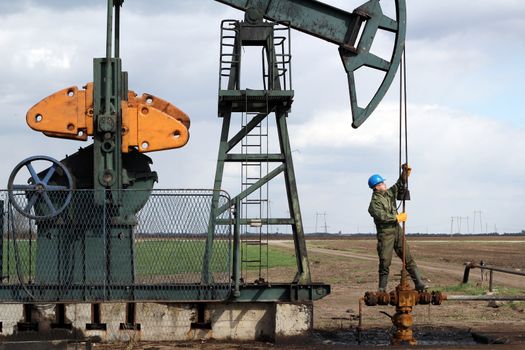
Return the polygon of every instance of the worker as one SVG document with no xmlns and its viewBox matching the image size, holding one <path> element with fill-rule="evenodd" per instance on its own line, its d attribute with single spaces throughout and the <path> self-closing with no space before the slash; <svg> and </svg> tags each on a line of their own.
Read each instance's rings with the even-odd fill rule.
<svg viewBox="0 0 525 350">
<path fill-rule="evenodd" d="M 391 187 L 387 189 L 384 178 L 378 174 L 371 175 L 368 181 L 368 185 L 373 191 L 371 200 L 368 211 L 373 218 L 377 231 L 377 250 L 379 258 L 379 291 L 386 291 L 393 249 L 402 260 L 403 248 L 403 232 L 399 223 L 407 221 L 407 214 L 403 212 L 399 214 L 396 207 L 396 199 L 399 191 L 402 191 L 411 172 L 411 168 L 406 164 L 402 164 L 402 172 L 397 182 Z M 414 282 L 416 290 L 423 291 L 426 287 L 422 280 L 415 262 L 410 253 L 408 245 L 405 245 L 405 253 L 406 269 Z"/>
</svg>

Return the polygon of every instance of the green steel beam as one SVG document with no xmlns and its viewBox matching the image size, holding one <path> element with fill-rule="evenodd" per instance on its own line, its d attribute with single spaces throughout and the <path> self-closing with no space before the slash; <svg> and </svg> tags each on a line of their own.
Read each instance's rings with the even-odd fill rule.
<svg viewBox="0 0 525 350">
<path fill-rule="evenodd" d="M 62 285 L 48 284 L 39 285 L 35 284 L 26 284 L 23 288 L 19 285 L 8 284 L 0 284 L 0 302 L 35 303 L 57 303 L 114 302 L 198 302 L 219 301 L 236 302 L 297 302 L 318 300 L 330 294 L 330 286 L 323 283 L 312 283 L 303 285 L 286 283 L 258 284 L 245 284 L 239 285 L 238 296 L 233 295 L 234 287 L 230 284 L 217 284 L 210 286 L 189 283 L 187 284 L 118 284 L 104 285 L 100 284 L 86 285 L 73 284 L 66 288 Z"/>
<path fill-rule="evenodd" d="M 241 268 L 241 240 L 240 236 L 241 226 L 240 218 L 241 214 L 241 201 L 238 197 L 235 201 L 234 212 L 234 224 L 233 257 L 233 284 L 234 282 L 233 295 L 235 297 L 240 297 Z M 231 223 L 227 223 L 228 225 Z"/>
<path fill-rule="evenodd" d="M 215 0 L 221 3 L 228 5 L 245 12 L 252 8 L 259 12 L 264 18 L 275 22 L 288 23 L 290 27 L 305 33 L 311 35 L 338 45 L 348 46 L 352 47 L 355 39 L 359 30 L 361 17 L 359 15 L 342 10 L 318 1 L 310 0 Z"/>
<path fill-rule="evenodd" d="M 208 224 L 205 251 L 203 258 L 203 267 L 201 280 L 204 285 L 211 283 L 212 278 L 210 269 L 213 245 L 213 239 L 214 237 L 217 217 L 216 212 L 218 207 L 224 169 L 225 161 L 227 156 L 228 144 L 228 139 L 231 120 L 231 110 L 227 110 L 224 114 L 221 132 L 215 176 L 214 183 L 212 200 L 210 214 Z M 232 84 L 235 79 L 230 79 L 229 83 Z"/>
<path fill-rule="evenodd" d="M 248 98 L 258 99 L 264 102 L 268 100 L 270 101 L 277 98 L 280 102 L 284 98 L 292 99 L 294 95 L 294 90 L 235 90 L 220 90 L 218 95 L 220 99 L 223 99 L 229 101 L 242 101 Z"/>
<path fill-rule="evenodd" d="M 285 157 L 285 179 L 289 211 L 295 223 L 292 227 L 292 231 L 294 239 L 294 246 L 298 269 L 294 282 L 302 284 L 307 284 L 311 282 L 311 278 L 303 225 L 296 180 L 288 131 L 286 120 L 288 113 L 276 113 L 277 126 L 281 150 Z"/>
<path fill-rule="evenodd" d="M 285 159 L 284 155 L 280 154 L 228 154 L 225 160 L 232 162 L 283 162 Z"/>
<path fill-rule="evenodd" d="M 252 224 L 256 222 L 262 225 L 293 225 L 295 222 L 293 218 L 271 218 L 253 219 L 249 219 L 243 218 L 245 219 L 239 219 L 238 221 L 240 225 L 248 225 Z M 216 222 L 217 225 L 228 225 L 232 224 L 231 220 L 225 219 L 217 219 Z"/>
<path fill-rule="evenodd" d="M 230 200 L 228 203 L 218 208 L 215 212 L 215 217 L 217 217 L 224 212 L 233 206 L 236 200 L 242 200 L 261 187 L 275 177 L 284 171 L 286 167 L 285 164 L 281 164 L 281 165 L 274 169 L 266 175 L 249 187 Z"/>
<path fill-rule="evenodd" d="M 228 141 L 228 147 L 227 152 L 231 150 L 251 131 L 265 119 L 268 115 L 267 113 L 259 113 L 248 122 L 248 124 L 244 127 L 235 135 Z"/>
<path fill-rule="evenodd" d="M 313 301 L 321 299 L 331 293 L 331 289 L 329 285 L 322 283 L 294 284 L 273 283 L 270 285 L 244 285 L 240 287 L 240 296 L 232 300 L 236 302 L 273 302 L 277 301 L 286 302 L 290 302 Z"/>
</svg>

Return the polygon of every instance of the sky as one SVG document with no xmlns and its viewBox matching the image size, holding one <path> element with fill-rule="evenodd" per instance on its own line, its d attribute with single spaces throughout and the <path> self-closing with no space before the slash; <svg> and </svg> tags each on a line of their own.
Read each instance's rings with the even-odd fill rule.
<svg viewBox="0 0 525 350">
<path fill-rule="evenodd" d="M 409 162 L 413 168 L 410 184 L 412 201 L 407 202 L 407 232 L 450 233 L 452 217 L 463 217 L 461 230 L 455 218 L 452 232 L 470 233 L 476 214 L 476 232 L 517 232 L 525 229 L 525 122 L 521 106 L 525 98 L 522 84 L 525 78 L 523 59 L 525 55 L 525 4 L 522 0 L 478 1 L 457 0 L 425 1 L 407 0 L 407 84 L 409 139 Z M 288 123 L 305 232 L 322 231 L 326 222 L 328 232 L 359 233 L 376 232 L 367 210 L 371 193 L 366 181 L 373 172 L 383 174 L 389 185 L 395 182 L 398 172 L 398 141 L 399 89 L 397 80 L 372 116 L 358 129 L 352 129 L 346 76 L 335 45 L 293 30 L 292 39 L 294 101 Z M 124 70 L 129 71 L 129 88 L 139 93 L 147 92 L 170 101 L 191 117 L 190 141 L 184 148 L 148 154 L 160 178 L 156 188 L 212 188 L 222 119 L 217 118 L 218 66 L 221 19 L 243 19 L 241 12 L 212 0 L 126 0 L 122 9 L 121 54 Z M 15 1 L 0 0 L 0 156 L 0 187 L 5 188 L 11 171 L 17 163 L 30 156 L 41 154 L 60 159 L 88 143 L 49 138 L 30 129 L 25 122 L 25 114 L 30 107 L 52 93 L 70 86 L 81 86 L 92 80 L 93 58 L 105 56 L 106 1 L 27 0 Z M 282 178 L 270 186 L 270 214 L 275 217 L 287 216 Z M 226 169 L 224 187 L 233 196 L 239 191 L 238 169 Z M 361 4 L 362 0 L 325 0 L 329 4 L 350 12 Z M 373 46 L 377 52 L 387 52 L 391 48 L 390 35 L 380 34 Z M 361 74 L 358 83 L 365 93 L 374 88 L 374 78 Z M 392 1 L 382 0 L 386 13 L 392 13 Z"/>
</svg>

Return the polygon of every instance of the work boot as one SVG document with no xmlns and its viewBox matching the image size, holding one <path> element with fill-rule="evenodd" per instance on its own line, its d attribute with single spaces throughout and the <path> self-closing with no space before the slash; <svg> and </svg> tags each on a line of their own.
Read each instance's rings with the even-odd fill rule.
<svg viewBox="0 0 525 350">
<path fill-rule="evenodd" d="M 388 281 L 388 275 L 380 275 L 379 278 L 379 286 L 378 290 L 381 292 L 386 292 L 387 285 Z"/>
<path fill-rule="evenodd" d="M 427 287 L 423 281 L 421 277 L 417 268 L 414 268 L 410 270 L 409 273 L 415 285 L 415 289 L 418 291 L 423 291 L 428 288 Z"/>
</svg>

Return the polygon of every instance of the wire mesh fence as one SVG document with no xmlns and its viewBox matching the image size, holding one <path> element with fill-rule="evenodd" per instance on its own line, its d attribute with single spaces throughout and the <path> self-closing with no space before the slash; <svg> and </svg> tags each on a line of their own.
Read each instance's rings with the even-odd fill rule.
<svg viewBox="0 0 525 350">
<path fill-rule="evenodd" d="M 74 190 L 20 190 L 0 192 L 2 239 L 0 243 L 1 265 L 0 302 L 46 302 L 158 300 L 171 301 L 206 300 L 223 300 L 229 298 L 231 287 L 231 224 L 210 225 L 213 190 L 126 190 L 116 191 Z M 223 223 L 232 221 L 231 212 L 227 210 L 219 218 Z M 226 193 L 220 192 L 218 206 L 228 203 L 229 199 Z"/>
</svg>

